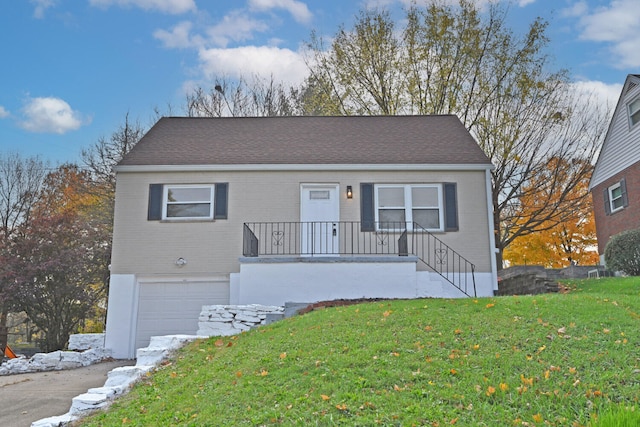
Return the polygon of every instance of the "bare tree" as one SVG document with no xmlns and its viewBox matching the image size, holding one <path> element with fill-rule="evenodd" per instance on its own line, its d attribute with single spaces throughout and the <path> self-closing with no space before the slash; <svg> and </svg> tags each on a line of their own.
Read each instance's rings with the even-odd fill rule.
<svg viewBox="0 0 640 427">
<path fill-rule="evenodd" d="M 243 76 L 236 80 L 225 77 L 215 77 L 213 88 L 205 89 L 200 86 L 196 87 L 186 98 L 185 113 L 190 117 L 245 117 L 302 115 L 300 97 L 301 89 L 293 87 L 287 87 L 282 83 L 277 83 L 272 75 L 269 79 L 264 79 L 254 76 L 250 83 Z"/>
<path fill-rule="evenodd" d="M 94 144 L 88 148 L 82 150 L 81 155 L 82 161 L 87 169 L 92 173 L 94 180 L 108 185 L 110 191 L 115 190 L 115 177 L 114 166 L 137 144 L 147 130 L 137 121 L 131 121 L 127 112 L 123 124 L 108 138 L 102 137 Z"/>
<path fill-rule="evenodd" d="M 545 52 L 549 42 L 544 21 L 536 17 L 522 35 L 515 35 L 506 23 L 508 9 L 492 2 L 483 13 L 471 0 L 461 0 L 455 6 L 436 0 L 423 7 L 413 6 L 407 10 L 403 29 L 398 29 L 387 11 L 363 10 L 350 32 L 341 27 L 328 50 L 324 48 L 322 40 L 312 36 L 307 61 L 311 71 L 308 98 L 321 100 L 323 110 L 343 114 L 456 114 L 494 164 L 492 193 L 498 253 L 516 237 L 537 231 L 563 220 L 570 204 L 579 203 L 573 190 L 591 171 L 586 167 L 573 167 L 565 170 L 566 165 L 583 165 L 591 160 L 606 130 L 608 112 L 594 104 L 592 99 L 574 90 L 566 70 L 554 70 L 551 59 Z M 515 220 L 522 215 L 521 200 L 526 199 L 525 191 L 534 192 L 541 205 L 524 221 Z M 544 188 L 527 185 L 542 174 L 552 159 L 559 159 L 553 179 L 546 181 Z M 581 199 L 588 197 L 587 192 L 580 192 Z M 498 266 L 503 262 L 498 254 Z"/>
<path fill-rule="evenodd" d="M 38 199 L 40 190 L 47 172 L 45 163 L 36 157 L 24 158 L 17 154 L 0 155 L 0 264 L 5 265 L 2 259 L 6 254 L 6 250 L 10 245 L 9 241 L 18 231 L 20 226 L 29 221 L 32 209 Z M 13 295 L 10 288 L 11 282 L 3 273 L 2 267 L 0 265 L 0 354 L 4 354 L 7 343 L 7 316 L 12 307 L 12 299 Z"/>
</svg>

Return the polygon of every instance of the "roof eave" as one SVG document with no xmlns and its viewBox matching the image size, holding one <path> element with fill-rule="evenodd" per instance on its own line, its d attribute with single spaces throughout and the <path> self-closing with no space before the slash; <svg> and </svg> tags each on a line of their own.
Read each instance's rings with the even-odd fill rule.
<svg viewBox="0 0 640 427">
<path fill-rule="evenodd" d="M 377 170 L 381 171 L 404 170 L 428 171 L 447 170 L 465 171 L 476 170 L 493 170 L 494 166 L 489 163 L 472 163 L 470 164 L 230 164 L 214 165 L 210 164 L 192 165 L 118 165 L 113 169 L 118 173 L 183 172 L 208 172 L 231 171 L 305 171 L 309 170 L 318 171 L 350 171 Z"/>
</svg>

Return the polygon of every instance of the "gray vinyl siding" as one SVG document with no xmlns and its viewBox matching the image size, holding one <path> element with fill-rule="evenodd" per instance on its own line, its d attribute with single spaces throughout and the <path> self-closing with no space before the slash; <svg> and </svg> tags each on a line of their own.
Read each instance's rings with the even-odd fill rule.
<svg viewBox="0 0 640 427">
<path fill-rule="evenodd" d="M 637 124 L 631 128 L 628 109 L 628 104 L 640 95 L 640 79 L 634 76 L 628 78 L 638 83 L 633 89 L 622 93 L 614 114 L 591 180 L 590 188 L 594 188 L 597 185 L 603 182 L 612 176 L 640 161 L 640 124 Z"/>
<path fill-rule="evenodd" d="M 164 275 L 225 275 L 239 271 L 239 258 L 242 253 L 242 227 L 244 222 L 300 221 L 300 183 L 332 183 L 340 185 L 340 221 L 360 221 L 360 183 L 457 183 L 459 231 L 437 234 L 440 238 L 476 265 L 478 272 L 490 272 L 492 252 L 489 243 L 489 231 L 485 171 L 438 171 L 245 171 L 231 172 L 165 172 L 161 173 L 129 172 L 118 172 L 111 274 Z M 174 222 L 148 220 L 149 184 L 205 184 L 228 183 L 228 218 L 219 220 Z M 352 185 L 354 192 L 353 199 L 346 199 L 346 185 Z M 179 258 L 187 259 L 187 265 L 179 267 L 174 262 Z"/>
</svg>

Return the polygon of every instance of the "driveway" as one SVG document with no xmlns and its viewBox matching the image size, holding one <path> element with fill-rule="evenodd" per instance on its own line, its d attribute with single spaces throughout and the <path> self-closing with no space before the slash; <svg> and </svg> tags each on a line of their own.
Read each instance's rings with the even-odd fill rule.
<svg viewBox="0 0 640 427">
<path fill-rule="evenodd" d="M 104 385 L 109 371 L 120 366 L 135 366 L 135 360 L 120 360 L 118 361 L 104 362 L 76 369 L 12 375 L 0 376 L 0 426 L 29 427 L 32 422 L 45 418 L 64 414 L 69 411 L 72 399 L 80 394 L 85 393 L 88 389 Z"/>
</svg>

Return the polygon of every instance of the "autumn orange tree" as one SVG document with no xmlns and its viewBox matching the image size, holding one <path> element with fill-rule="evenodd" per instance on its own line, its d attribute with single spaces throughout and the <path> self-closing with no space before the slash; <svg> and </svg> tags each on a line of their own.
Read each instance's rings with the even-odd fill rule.
<svg viewBox="0 0 640 427">
<path fill-rule="evenodd" d="M 591 168 L 590 164 L 584 160 L 567 161 L 562 159 L 554 158 L 528 182 L 523 195 L 518 199 L 518 203 L 511 209 L 512 215 L 507 217 L 501 228 L 515 231 L 524 228 L 518 223 L 530 221 L 532 216 L 539 216 L 539 210 L 548 209 L 547 204 L 540 201 L 561 197 L 565 199 L 566 203 L 550 204 L 559 207 L 556 211 L 548 214 L 546 220 L 537 225 L 537 230 L 533 232 L 514 236 L 510 245 L 504 250 L 504 259 L 510 265 L 521 265 L 525 264 L 540 265 L 550 268 L 561 268 L 572 264 L 583 265 L 595 265 L 598 260 L 595 224 L 591 199 L 588 195 L 589 173 L 565 194 L 561 195 L 560 189 L 564 188 L 555 184 L 564 180 L 566 174 L 571 173 L 571 168 Z"/>
</svg>

